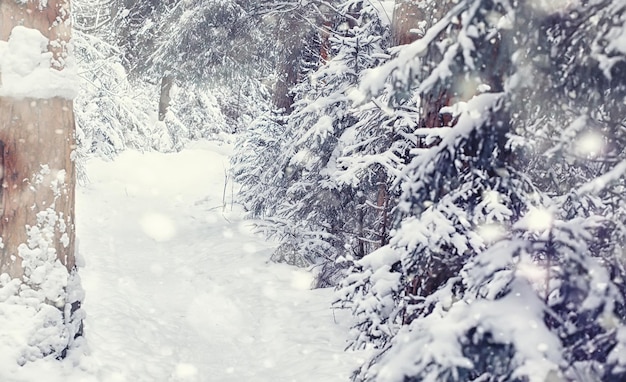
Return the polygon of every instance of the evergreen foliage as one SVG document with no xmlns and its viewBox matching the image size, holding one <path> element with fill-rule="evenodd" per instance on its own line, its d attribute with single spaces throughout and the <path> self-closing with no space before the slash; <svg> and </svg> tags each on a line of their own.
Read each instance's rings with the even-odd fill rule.
<svg viewBox="0 0 626 382">
<path fill-rule="evenodd" d="M 264 88 L 254 76 L 259 73 L 237 72 L 233 65 L 206 62 L 203 58 L 221 43 L 205 38 L 207 33 L 219 33 L 220 28 L 237 28 L 228 19 L 210 12 L 215 3 L 201 2 L 158 2 L 142 1 L 129 3 L 116 0 L 91 2 L 75 1 L 74 21 L 77 28 L 73 40 L 82 80 L 81 92 L 75 103 L 78 147 L 76 154 L 79 159 L 95 155 L 111 158 L 128 147 L 141 150 L 178 151 L 190 140 L 203 138 L 221 139 L 224 132 L 232 133 L 241 129 L 264 110 L 268 96 Z M 157 121 L 157 113 L 159 90 L 157 84 L 165 71 L 177 75 L 168 112 L 162 122 Z M 216 18 L 214 25 L 205 25 L 204 20 L 209 13 Z M 81 169 L 83 160 L 78 160 L 80 177 L 84 180 L 86 176 Z M 180 56 L 177 47 L 194 56 Z M 252 30 L 246 29 L 238 32 L 242 37 Z M 208 81 L 214 75 L 221 80 Z M 236 81 L 241 87 L 231 86 Z"/>
<path fill-rule="evenodd" d="M 127 79 L 127 74 L 121 63 L 120 53 L 117 49 L 96 36 L 92 36 L 76 31 L 74 37 L 75 53 L 81 69 L 82 85 L 80 94 L 75 103 L 77 126 L 77 135 L 81 155 L 95 154 L 103 157 L 110 158 L 122 151 L 127 147 L 167 149 L 152 141 L 155 131 L 151 125 L 154 108 L 150 106 L 150 100 L 147 92 L 132 88 Z"/>
<path fill-rule="evenodd" d="M 384 36 L 375 34 L 383 32 L 378 16 L 370 5 L 364 8 L 362 3 L 351 4 L 359 16 L 343 23 L 339 20 L 336 26 L 344 29 L 316 47 L 321 48 L 328 42 L 331 59 L 309 74 L 293 91 L 295 98 L 291 113 L 282 121 L 275 120 L 271 130 L 265 122 L 252 127 L 246 141 L 259 144 L 280 139 L 279 149 L 262 150 L 263 162 L 270 164 L 262 170 L 270 173 L 268 181 L 260 182 L 255 180 L 265 176 L 249 179 L 249 172 L 242 168 L 237 169 L 237 179 L 246 190 L 241 194 L 253 217 L 263 217 L 261 230 L 280 238 L 281 245 L 275 256 L 275 260 L 283 260 L 303 266 L 310 265 L 318 267 L 317 286 L 335 285 L 338 277 L 336 259 L 346 251 L 363 254 L 366 247 L 385 239 L 377 236 L 379 223 L 373 223 L 380 214 L 375 207 L 379 181 L 385 184 L 387 180 L 381 171 L 364 166 L 365 174 L 359 174 L 365 181 L 360 185 L 342 181 L 338 173 L 347 167 L 339 162 L 345 158 L 344 151 L 354 141 L 356 117 L 349 94 L 356 85 L 363 70 L 376 66 L 384 57 Z M 274 136 L 259 141 L 259 134 L 265 129 Z M 351 28 L 348 23 L 356 23 Z"/>
<path fill-rule="evenodd" d="M 380 349 L 353 377 L 360 381 L 544 381 L 552 378 L 613 381 L 624 379 L 623 358 L 616 356 L 623 348 L 624 315 L 623 248 L 621 209 L 612 199 L 605 204 L 599 194 L 623 194 L 622 150 L 614 144 L 621 134 L 609 126 L 623 123 L 623 86 L 610 72 L 620 72 L 623 58 L 609 47 L 607 35 L 623 28 L 624 7 L 602 1 L 565 12 L 555 12 L 549 5 L 476 0 L 459 2 L 417 42 L 399 48 L 395 57 L 363 80 L 364 91 L 376 94 L 391 87 L 401 101 L 408 91 L 426 100 L 437 99 L 443 89 L 451 94 L 452 103 L 440 106 L 440 114 L 453 113 L 450 128 L 430 128 L 437 137 L 431 145 L 418 145 L 402 177 L 401 217 L 390 244 L 355 262 L 341 287 L 340 299 L 352 309 L 358 320 L 353 337 L 353 347 L 374 346 Z M 598 147 L 582 154 L 581 150 L 591 130 L 600 135 Z M 613 31 L 593 37 L 595 46 L 581 42 L 595 32 L 595 22 Z M 475 92 L 466 102 L 457 88 L 475 82 Z M 605 69 L 606 62 L 590 58 L 610 54 L 615 65 Z M 592 51 L 606 45 L 602 53 Z"/>
</svg>

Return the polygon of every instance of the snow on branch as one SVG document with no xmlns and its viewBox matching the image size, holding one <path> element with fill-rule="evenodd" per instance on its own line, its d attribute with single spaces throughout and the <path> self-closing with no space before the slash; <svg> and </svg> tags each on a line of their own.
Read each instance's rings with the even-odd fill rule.
<svg viewBox="0 0 626 382">
<path fill-rule="evenodd" d="M 583 185 L 578 189 L 578 194 L 597 194 L 604 190 L 608 186 L 613 183 L 623 178 L 626 173 L 626 159 L 615 166 L 610 170 L 604 174 L 595 178 Z"/>
<path fill-rule="evenodd" d="M 431 45 L 437 38 L 453 21 L 458 16 L 468 7 L 467 1 L 462 1 L 457 5 L 440 20 L 427 31 L 424 37 L 399 50 L 397 57 L 386 63 L 376 68 L 367 71 L 361 82 L 362 86 L 359 90 L 352 93 L 353 101 L 358 104 L 367 101 L 373 95 L 378 95 L 384 88 L 387 81 L 391 76 L 393 72 L 403 69 L 412 67 L 411 63 L 417 58 L 425 54 Z"/>
</svg>

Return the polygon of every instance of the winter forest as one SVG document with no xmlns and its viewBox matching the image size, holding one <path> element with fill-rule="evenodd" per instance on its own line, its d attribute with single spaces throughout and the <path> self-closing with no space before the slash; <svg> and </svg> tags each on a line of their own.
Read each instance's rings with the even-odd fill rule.
<svg viewBox="0 0 626 382">
<path fill-rule="evenodd" d="M 70 0 L 0 0 L 0 381 L 415 382 L 626 382 L 626 1 L 615 0 Z"/>
</svg>

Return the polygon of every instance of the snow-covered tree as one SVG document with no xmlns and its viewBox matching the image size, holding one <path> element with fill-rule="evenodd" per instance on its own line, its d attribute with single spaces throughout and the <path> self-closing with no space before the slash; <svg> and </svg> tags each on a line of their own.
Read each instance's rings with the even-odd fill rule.
<svg viewBox="0 0 626 382">
<path fill-rule="evenodd" d="M 248 204 L 262 206 L 262 213 L 253 207 L 253 216 L 266 218 L 262 229 L 279 237 L 281 245 L 274 255 L 275 260 L 292 262 L 301 265 L 314 265 L 318 267 L 317 276 L 319 286 L 336 284 L 338 266 L 334 260 L 346 252 L 354 252 L 359 257 L 386 239 L 381 209 L 389 207 L 384 203 L 386 195 L 380 195 L 380 188 L 386 189 L 388 180 L 383 170 L 372 163 L 372 168 L 362 175 L 362 184 L 341 181 L 336 174 L 340 165 L 337 160 L 344 156 L 344 150 L 351 144 L 355 129 L 353 125 L 357 122 L 350 97 L 350 90 L 355 87 L 362 71 L 375 66 L 385 58 L 385 36 L 378 11 L 369 4 L 354 2 L 343 9 L 343 14 L 350 15 L 336 22 L 338 30 L 329 38 L 327 50 L 313 55 L 326 53 L 328 61 L 310 71 L 305 79 L 292 90 L 296 100 L 291 107 L 293 111 L 285 118 L 283 126 L 285 133 L 276 137 L 282 149 L 263 153 L 273 155 L 273 164 L 263 169 L 272 175 L 263 192 L 243 193 L 244 199 L 249 195 Z M 245 187 L 258 190 L 258 184 L 252 184 L 250 179 L 240 178 Z M 246 171 L 238 171 L 244 176 Z"/>
<path fill-rule="evenodd" d="M 618 195 L 623 196 L 623 173 L 619 133 L 609 127 L 623 125 L 623 83 L 614 76 L 623 69 L 624 52 L 620 50 L 624 26 L 624 6 L 608 1 L 569 5 L 560 3 L 469 0 L 456 3 L 414 42 L 397 48 L 394 58 L 373 71 L 362 80 L 362 90 L 371 97 L 387 90 L 401 103 L 414 97 L 421 98 L 422 127 L 413 133 L 423 136 L 410 151 L 411 159 L 399 179 L 403 192 L 399 206 L 402 212 L 389 245 L 355 262 L 340 291 L 340 299 L 352 308 L 357 320 L 353 336 L 354 347 L 373 346 L 379 349 L 353 377 L 364 381 L 467 381 L 623 380 L 624 318 L 623 215 Z M 593 150 L 579 151 L 592 144 L 588 130 L 600 127 Z"/>
<path fill-rule="evenodd" d="M 202 138 L 219 139 L 221 132 L 236 130 L 255 117 L 266 103 L 263 91 L 251 91 L 251 87 L 259 83 L 243 74 L 239 80 L 248 85 L 232 89 L 207 83 L 206 79 L 192 81 L 194 75 L 188 69 L 176 74 L 183 78 L 177 82 L 173 76 L 165 76 L 166 82 L 160 81 L 160 71 L 169 69 L 155 66 L 156 62 L 148 61 L 147 54 L 153 54 L 163 60 L 167 59 L 157 52 L 143 49 L 147 46 L 141 43 L 138 49 L 130 49 L 128 39 L 142 41 L 150 35 L 153 46 L 160 46 L 164 26 L 155 23 L 169 17 L 174 24 L 179 25 L 172 4 L 140 2 L 125 5 L 115 0 L 93 2 L 77 1 L 75 20 L 78 29 L 74 41 L 75 51 L 78 58 L 82 82 L 81 91 L 76 102 L 79 176 L 85 175 L 81 170 L 83 159 L 93 154 L 110 157 L 129 147 L 141 150 L 155 149 L 161 151 L 179 150 L 190 140 Z M 149 29 L 124 29 L 134 22 L 144 23 L 156 30 Z M 227 120 L 222 110 L 227 111 L 237 107 L 236 116 Z M 231 105 L 233 94 L 237 97 L 237 104 Z M 203 45 L 195 48 L 199 51 L 203 49 Z M 167 92 L 160 88 L 166 84 Z M 158 74 L 156 80 L 149 77 Z M 248 101 L 249 106 L 241 107 Z"/>
<path fill-rule="evenodd" d="M 139 149 L 156 149 L 167 150 L 171 148 L 155 137 L 165 135 L 166 131 L 157 131 L 158 127 L 154 125 L 156 105 L 151 105 L 149 94 L 150 89 L 133 86 L 128 82 L 127 73 L 121 62 L 121 55 L 118 49 L 96 36 L 86 34 L 77 30 L 73 40 L 81 78 L 81 89 L 75 103 L 77 127 L 78 153 L 81 157 L 95 155 L 111 158 L 128 147 Z"/>
<path fill-rule="evenodd" d="M 560 319 L 551 323 L 563 339 L 569 367 L 566 371 L 567 378 L 613 380 L 624 379 L 623 361 L 614 355 L 623 350 L 623 318 L 614 321 L 612 317 L 624 317 L 624 234 L 624 158 L 623 146 L 626 138 L 622 128 L 626 111 L 623 100 L 626 95 L 626 83 L 623 79 L 626 49 L 622 46 L 626 9 L 624 5 L 606 1 L 572 4 L 566 11 L 544 6 L 531 8 L 528 25 L 539 33 L 528 35 L 515 63 L 521 75 L 533 75 L 544 84 L 540 88 L 521 80 L 516 112 L 525 117 L 519 119 L 513 143 L 528 147 L 523 158 L 533 158 L 523 166 L 552 198 L 559 207 L 559 218 L 577 223 L 578 227 L 570 228 L 564 233 L 551 235 L 551 240 L 566 238 L 565 243 L 550 245 L 550 254 L 560 248 L 585 248 L 582 255 L 569 254 L 565 258 L 568 262 L 555 270 L 563 273 L 562 278 L 578 281 L 559 285 L 556 302 L 551 301 L 550 306 Z M 584 237 L 585 243 L 572 244 L 579 237 Z M 593 222 L 594 228 L 585 231 L 579 228 L 589 226 Z M 576 312 L 571 309 L 572 304 L 580 307 Z M 605 288 L 602 279 L 608 280 Z"/>
<path fill-rule="evenodd" d="M 266 55 L 262 53 L 266 45 L 262 43 L 266 38 L 266 26 L 254 11 L 253 3 L 246 1 L 173 1 L 163 2 L 140 1 L 120 6 L 123 11 L 116 12 L 113 35 L 124 54 L 126 66 L 133 76 L 159 86 L 159 120 L 164 120 L 171 100 L 170 89 L 175 85 L 180 88 L 209 89 L 215 86 L 221 86 L 235 75 L 245 73 L 246 77 L 257 78 L 267 73 Z M 230 83 L 233 93 L 237 90 L 235 83 Z"/>
</svg>

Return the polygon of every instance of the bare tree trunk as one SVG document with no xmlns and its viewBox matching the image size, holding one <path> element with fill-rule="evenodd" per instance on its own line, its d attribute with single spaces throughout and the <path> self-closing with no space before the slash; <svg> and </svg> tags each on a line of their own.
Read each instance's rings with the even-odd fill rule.
<svg viewBox="0 0 626 382">
<path fill-rule="evenodd" d="M 392 42 L 394 46 L 408 44 L 422 38 L 424 34 L 434 23 L 438 21 L 451 9 L 455 2 L 451 0 L 441 0 L 434 2 L 427 0 L 396 0 L 394 10 L 392 24 Z"/>
<path fill-rule="evenodd" d="M 378 186 L 377 206 L 379 213 L 379 222 L 380 220 L 379 233 L 380 247 L 386 245 L 388 240 L 388 223 L 389 193 L 387 183 L 381 180 Z"/>
<path fill-rule="evenodd" d="M 66 236 L 61 244 L 59 231 L 55 247 L 60 261 L 70 270 L 74 267 L 74 200 L 75 166 L 69 155 L 75 147 L 74 130 L 73 101 L 58 97 L 47 99 L 16 99 L 0 96 L 0 139 L 2 147 L 2 176 L 0 236 L 4 245 L 0 254 L 0 272 L 7 272 L 14 277 L 20 277 L 22 271 L 17 247 L 26 240 L 26 225 L 35 226 L 37 222 L 36 213 L 52 207 L 63 218 L 66 226 Z M 48 0 L 47 6 L 41 8 L 39 1 L 31 1 L 22 5 L 14 1 L 1 1 L 0 6 L 0 40 L 8 40 L 13 26 L 19 25 L 38 30 L 51 41 L 66 42 L 70 39 L 71 30 L 67 22 L 69 18 L 69 2 L 65 0 Z M 48 48 L 61 63 L 66 52 L 63 44 L 52 44 Z M 50 170 L 47 174 L 46 167 Z"/>
<path fill-rule="evenodd" d="M 14 100 L 10 98 L 0 97 L 0 158 L 3 171 L 0 214 L 0 235 L 4 247 L 0 251 L 0 273 L 7 273 L 13 278 L 21 277 L 23 272 L 19 252 L 19 246 L 27 242 L 27 226 L 37 226 L 37 213 L 52 207 L 61 221 L 56 224 L 54 245 L 58 258 L 70 271 L 74 266 L 74 194 L 75 166 L 69 155 L 74 147 L 74 122 L 72 110 L 72 101 L 59 98 L 44 100 Z"/>
<path fill-rule="evenodd" d="M 332 57 L 330 55 L 331 45 L 330 38 L 332 35 L 332 24 L 330 20 L 323 22 L 320 32 L 320 54 L 319 52 L 320 62 L 323 64 L 327 63 Z"/>
<path fill-rule="evenodd" d="M 170 92 L 173 85 L 174 78 L 171 74 L 167 74 L 162 77 L 160 88 L 160 95 L 159 104 L 158 117 L 159 121 L 164 121 L 171 102 L 171 96 Z"/>
<path fill-rule="evenodd" d="M 301 41 L 300 30 L 298 20 L 296 15 L 285 15 L 279 22 L 277 37 L 281 44 L 280 61 L 278 64 L 278 75 L 274 90 L 273 99 L 274 106 L 288 114 L 292 111 L 293 96 L 290 92 L 292 87 L 297 83 L 300 66 L 299 60 L 303 42 Z"/>
<path fill-rule="evenodd" d="M 425 9 L 421 3 L 425 3 L 425 0 L 396 0 L 393 16 L 392 25 L 392 44 L 395 46 L 408 44 L 422 37 L 425 30 L 424 29 L 426 18 L 426 13 Z"/>
<path fill-rule="evenodd" d="M 392 36 L 394 45 L 401 45 L 411 43 L 422 38 L 424 34 L 433 24 L 441 19 L 451 8 L 455 4 L 450 0 L 441 0 L 432 3 L 427 0 L 396 0 L 392 24 Z M 444 106 L 449 105 L 452 101 L 451 91 L 448 89 L 443 89 L 437 94 L 430 94 L 422 98 L 422 117 L 420 123 L 420 127 L 435 127 L 446 126 L 452 123 L 450 116 L 444 115 L 440 115 L 440 109 Z"/>
</svg>

